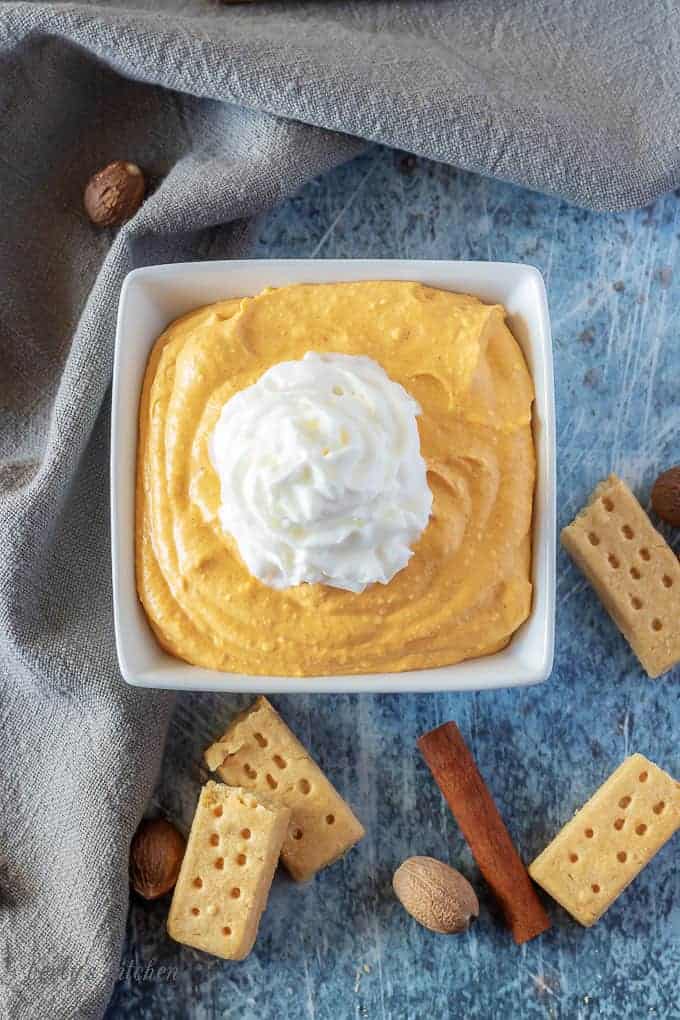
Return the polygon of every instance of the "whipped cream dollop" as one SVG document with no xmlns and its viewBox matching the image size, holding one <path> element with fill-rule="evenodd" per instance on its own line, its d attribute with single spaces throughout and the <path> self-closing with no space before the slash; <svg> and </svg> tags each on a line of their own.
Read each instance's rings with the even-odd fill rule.
<svg viewBox="0 0 680 1020">
<path fill-rule="evenodd" d="M 220 524 L 233 538 L 250 573 L 272 588 L 284 589 L 307 581 L 359 592 L 374 581 L 386 584 L 409 562 L 413 545 L 427 525 L 432 504 L 416 421 L 421 408 L 402 386 L 391 380 L 380 365 L 368 357 L 308 352 L 301 360 L 278 363 L 263 374 L 257 382 L 226 401 L 210 439 L 209 452 L 221 484 Z"/>
</svg>

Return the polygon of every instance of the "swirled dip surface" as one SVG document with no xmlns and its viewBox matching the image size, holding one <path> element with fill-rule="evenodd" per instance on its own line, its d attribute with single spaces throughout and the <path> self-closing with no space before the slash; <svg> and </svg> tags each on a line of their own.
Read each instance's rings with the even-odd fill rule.
<svg viewBox="0 0 680 1020">
<path fill-rule="evenodd" d="M 320 583 L 359 593 L 374 581 L 387 584 L 412 556 L 411 546 L 427 525 L 432 502 L 416 424 L 419 405 L 371 359 L 354 355 L 308 352 L 301 361 L 282 362 L 267 370 L 256 383 L 231 397 L 225 404 L 209 442 L 211 460 L 220 478 L 221 500 L 219 515 L 224 531 L 234 537 L 241 557 L 254 577 L 279 590 L 303 583 Z"/>
<path fill-rule="evenodd" d="M 159 339 L 149 360 L 141 402 L 137 497 L 137 580 L 139 594 L 160 644 L 180 658 L 211 668 L 261 675 L 314 675 L 393 671 L 447 664 L 500 650 L 531 611 L 530 540 L 535 461 L 531 429 L 532 383 L 520 349 L 504 322 L 504 310 L 469 297 L 404 282 L 377 282 L 331 285 L 296 285 L 202 308 L 173 323 Z M 371 583 L 360 593 L 316 582 L 278 588 L 253 576 L 222 514 L 221 480 L 213 462 L 223 409 L 281 362 L 301 361 L 307 352 L 370 358 L 422 408 L 416 423 L 433 501 L 430 516 L 407 564 L 386 583 Z"/>
</svg>

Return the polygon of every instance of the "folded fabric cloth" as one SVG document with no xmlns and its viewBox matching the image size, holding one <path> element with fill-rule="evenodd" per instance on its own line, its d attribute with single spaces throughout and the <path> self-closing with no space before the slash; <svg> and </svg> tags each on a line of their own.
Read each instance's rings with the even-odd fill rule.
<svg viewBox="0 0 680 1020">
<path fill-rule="evenodd" d="M 126 912 L 128 845 L 155 782 L 172 701 L 169 695 L 128 689 L 119 678 L 113 639 L 108 534 L 108 400 L 115 315 L 121 280 L 140 264 L 238 255 L 248 251 L 254 216 L 327 169 L 356 155 L 370 139 L 555 193 L 599 209 L 643 205 L 680 182 L 679 19 L 670 20 L 665 6 L 608 0 L 589 6 L 570 2 L 439 0 L 267 3 L 223 7 L 210 0 L 171 2 L 150 0 L 148 10 L 79 4 L 0 4 L 0 190 L 3 200 L 0 269 L 0 1015 L 15 1018 L 100 1016 L 117 973 Z M 117 233 L 94 231 L 81 210 L 82 189 L 89 174 L 114 158 L 134 159 L 156 178 L 157 186 L 134 219 Z"/>
</svg>

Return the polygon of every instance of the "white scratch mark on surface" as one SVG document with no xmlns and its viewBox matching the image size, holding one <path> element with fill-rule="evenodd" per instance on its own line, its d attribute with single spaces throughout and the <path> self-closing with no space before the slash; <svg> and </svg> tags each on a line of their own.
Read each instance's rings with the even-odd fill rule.
<svg viewBox="0 0 680 1020">
<path fill-rule="evenodd" d="M 577 439 L 586 422 L 587 411 L 580 406 L 561 428 L 561 435 L 565 450 L 570 450 L 568 457 L 563 455 L 560 475 L 563 487 L 568 491 L 570 486 L 566 486 L 566 481 L 570 479 L 574 472 L 583 465 L 584 453 L 584 448 L 578 444 Z"/>
<path fill-rule="evenodd" d="M 489 184 L 486 178 L 481 178 L 482 188 L 482 201 L 484 213 L 484 220 L 486 239 L 487 257 L 489 261 L 492 261 L 491 236 L 491 224 L 488 207 L 488 190 Z"/>
<path fill-rule="evenodd" d="M 331 235 L 342 218 L 351 207 L 356 199 L 378 167 L 378 163 L 376 160 L 370 167 L 359 184 L 351 194 L 345 203 L 335 217 L 311 253 L 309 257 L 314 259 L 317 255 Z"/>
<path fill-rule="evenodd" d="M 550 284 L 554 249 L 554 245 L 559 217 L 561 209 L 561 203 L 557 203 L 550 236 L 550 244 L 546 269 L 546 288 L 550 293 Z"/>
<path fill-rule="evenodd" d="M 677 433 L 680 429 L 680 406 L 679 404 L 675 414 L 670 415 L 665 425 L 659 428 L 655 435 L 655 439 L 657 443 L 661 442 L 665 442 L 667 438 Z"/>
<path fill-rule="evenodd" d="M 366 821 L 365 827 L 367 832 L 375 834 L 378 830 L 377 805 L 377 792 L 373 779 L 374 769 L 367 752 L 366 741 L 376 728 L 369 709 L 369 700 L 360 697 L 358 709 L 358 731 L 360 735 L 358 757 L 358 768 L 361 799 Z M 386 1020 L 383 967 L 383 949 L 382 934 L 377 910 L 373 909 L 367 925 L 372 930 L 379 983 L 381 1016 Z M 367 843 L 368 874 L 375 883 L 378 870 L 375 839 L 373 835 Z M 378 891 L 374 886 L 372 898 L 378 899 Z"/>
<path fill-rule="evenodd" d="M 607 375 L 611 354 L 614 347 L 614 337 L 618 335 L 619 321 L 619 302 L 614 300 L 610 328 L 608 334 L 604 366 L 604 375 Z M 620 248 L 621 254 L 618 269 L 618 275 L 619 279 L 623 279 L 626 275 L 628 261 L 630 253 L 630 249 L 625 245 Z M 631 218 L 635 213 L 629 213 L 626 222 L 627 228 L 633 228 L 633 224 Z"/>
<path fill-rule="evenodd" d="M 667 324 L 666 319 L 667 293 L 665 289 L 661 293 L 659 304 L 659 310 L 656 329 L 652 340 L 650 358 L 650 365 L 647 378 L 647 389 L 642 428 L 642 436 L 643 450 L 647 450 L 649 446 L 648 439 L 650 417 L 653 400 L 655 378 L 659 354 L 665 337 Z M 674 265 L 677 246 L 678 206 L 676 201 L 670 247 L 667 254 L 668 263 L 672 266 Z M 659 448 L 654 436 L 654 453 Z M 663 207 L 665 208 L 666 200 Z"/>
<path fill-rule="evenodd" d="M 564 998 L 568 998 L 569 995 L 570 983 L 568 972 L 568 962 L 565 956 L 561 938 L 559 938 L 557 951 L 558 963 L 556 970 L 559 977 L 561 992 Z"/>
<path fill-rule="evenodd" d="M 304 969 L 304 974 L 306 997 L 307 1014 L 310 1020 L 315 1020 L 316 1015 L 314 1003 L 314 988 L 311 979 L 306 955 L 303 948 L 302 954 Z"/>
<path fill-rule="evenodd" d="M 539 939 L 532 948 L 535 948 L 536 952 L 537 960 L 539 971 L 539 975 L 534 975 L 529 971 L 537 991 L 542 994 L 541 990 L 545 983 L 545 966 L 543 954 L 543 943 L 541 939 Z M 536 983 L 540 981 L 540 985 Z"/>
<path fill-rule="evenodd" d="M 468 944 L 469 956 L 473 965 L 473 976 L 475 983 L 479 976 L 479 960 L 478 941 L 476 932 L 473 925 L 468 934 Z"/>
<path fill-rule="evenodd" d="M 577 315 L 586 308 L 590 308 L 590 316 L 594 316 L 595 312 L 599 310 L 609 297 L 606 286 L 599 286 L 598 290 L 599 294 L 598 299 L 594 301 L 592 305 L 590 303 L 592 295 L 588 295 L 574 305 L 566 312 L 553 322 L 553 332 L 555 335 L 559 328 Z M 604 282 L 599 279 L 595 281 L 596 287 Z"/>
<path fill-rule="evenodd" d="M 567 601 L 571 599 L 574 594 L 577 594 L 586 588 L 586 583 L 583 579 L 579 579 L 566 593 L 558 596 L 558 604 L 561 606 L 565 605 Z"/>
<path fill-rule="evenodd" d="M 546 983 L 543 975 L 535 974 L 529 971 L 538 991 L 542 993 L 547 993 L 554 997 L 555 997 L 555 991 Z"/>
<path fill-rule="evenodd" d="M 629 722 L 630 714 L 627 706 L 624 717 L 623 724 L 624 752 L 624 757 L 627 757 L 629 754 Z"/>
<path fill-rule="evenodd" d="M 404 180 L 404 174 L 400 173 L 398 176 L 401 195 L 401 202 L 398 209 L 398 221 L 399 225 L 398 236 L 399 250 L 403 257 L 410 258 L 409 232 L 406 228 L 406 223 L 405 212 L 407 208 L 407 202 L 405 185 Z"/>
<path fill-rule="evenodd" d="M 531 979 L 534 989 L 538 994 L 539 998 L 549 995 L 558 1002 L 562 1001 L 561 975 L 559 970 L 551 965 L 546 968 L 543 958 L 543 947 L 539 944 L 536 949 L 538 973 L 536 973 L 523 963 L 519 963 L 520 969 L 526 973 Z"/>
<path fill-rule="evenodd" d="M 649 294 L 652 276 L 651 269 L 653 230 L 647 233 L 647 242 L 643 258 L 642 268 L 639 276 L 644 282 L 644 290 L 640 296 L 641 302 L 636 306 L 625 343 L 626 357 L 623 370 L 618 408 L 618 413 L 609 419 L 614 424 L 614 432 L 611 456 L 612 469 L 619 474 L 626 474 L 629 481 L 633 481 L 630 476 L 630 471 L 623 470 L 621 444 L 630 410 L 631 401 L 638 378 L 640 355 L 649 301 Z"/>
</svg>

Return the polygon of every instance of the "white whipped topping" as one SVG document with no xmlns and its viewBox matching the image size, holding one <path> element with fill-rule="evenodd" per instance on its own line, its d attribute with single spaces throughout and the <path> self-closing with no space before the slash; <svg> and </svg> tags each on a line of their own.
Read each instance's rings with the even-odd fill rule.
<svg viewBox="0 0 680 1020">
<path fill-rule="evenodd" d="M 308 352 L 302 360 L 279 363 L 265 372 L 256 383 L 227 400 L 210 439 L 210 455 L 221 484 L 220 524 L 236 541 L 240 555 L 251 573 L 272 588 L 284 589 L 307 581 L 359 592 L 373 582 L 387 583 L 407 564 L 412 554 L 411 548 L 427 525 L 432 504 L 416 421 L 421 408 L 402 386 L 392 381 L 381 366 L 368 357 Z"/>
</svg>

